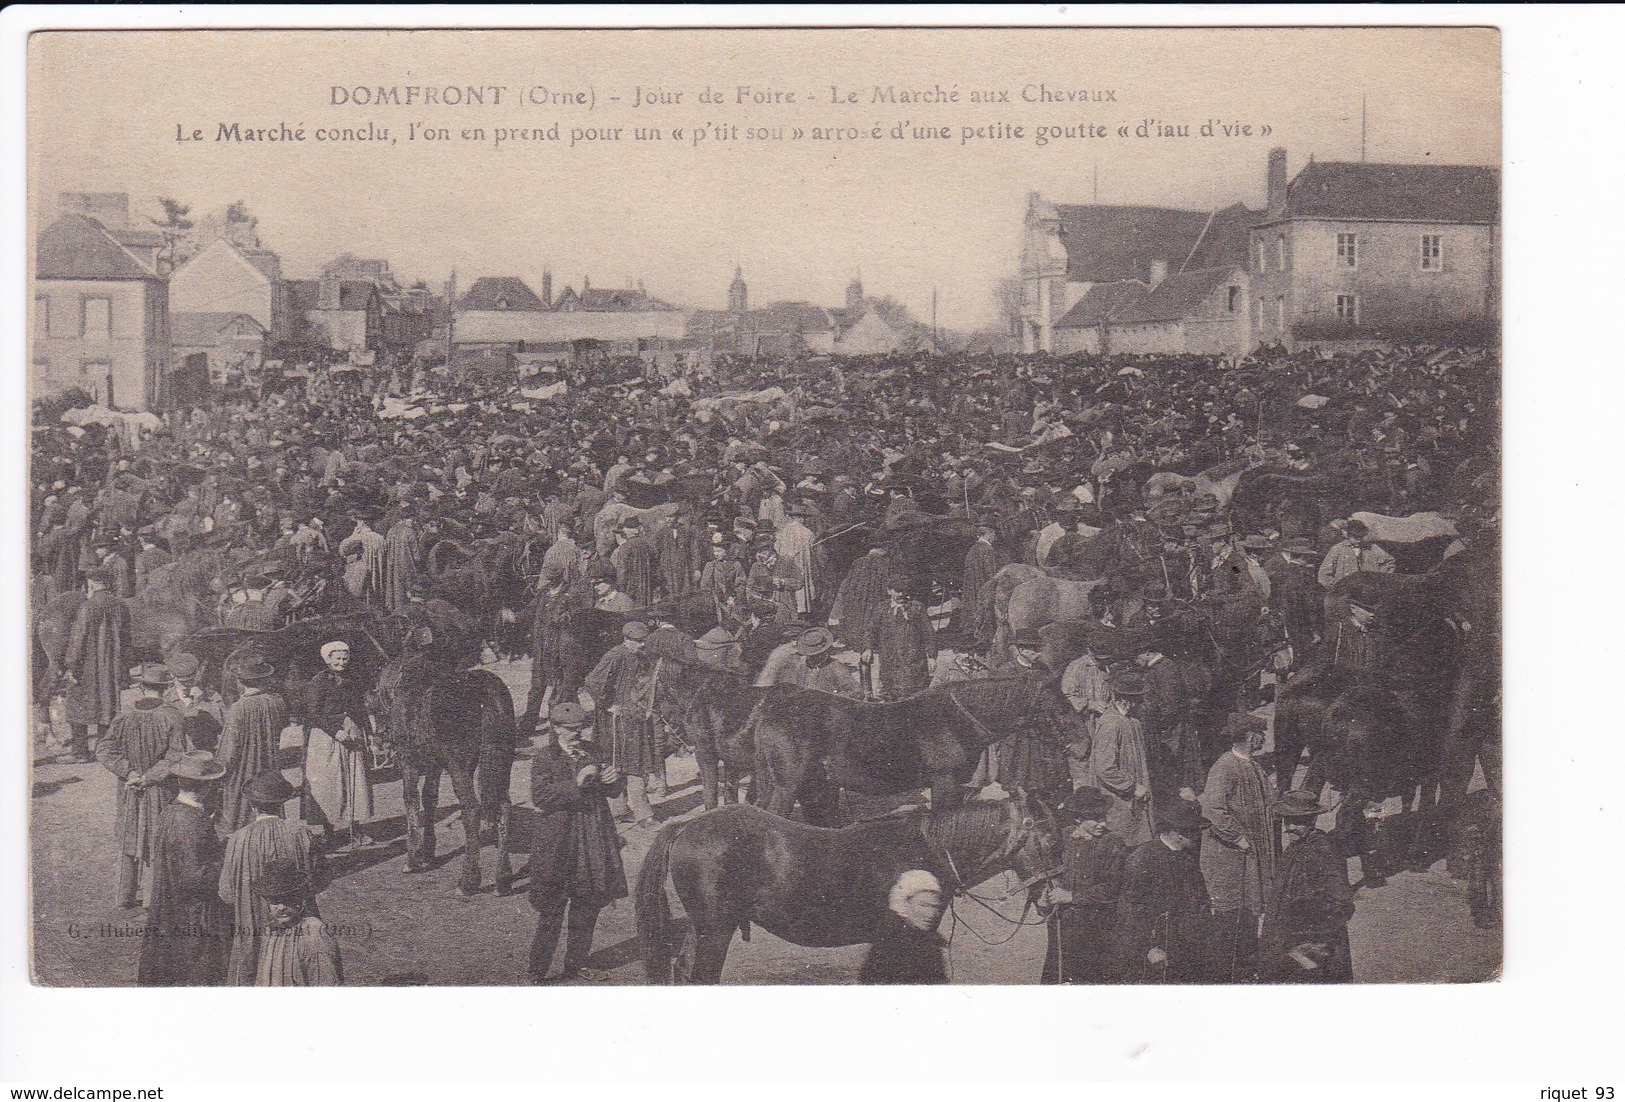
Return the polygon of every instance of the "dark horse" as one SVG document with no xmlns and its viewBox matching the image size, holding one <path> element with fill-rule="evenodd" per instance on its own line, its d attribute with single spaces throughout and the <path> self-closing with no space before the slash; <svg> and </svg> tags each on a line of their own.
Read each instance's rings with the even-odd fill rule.
<svg viewBox="0 0 1625 1102">
<path fill-rule="evenodd" d="M 719 984 L 734 931 L 747 939 L 751 922 L 794 944 L 821 948 L 870 942 L 888 907 L 888 892 L 902 871 L 928 869 L 949 892 L 967 889 L 1011 868 L 1036 892 L 1038 883 L 1053 873 L 1057 848 L 1054 822 L 1048 810 L 1019 796 L 1016 800 L 976 802 L 957 809 L 892 816 L 834 830 L 804 826 L 743 804 L 709 812 L 690 822 L 665 826 L 656 836 L 640 870 L 636 890 L 637 932 L 649 982 Z M 672 919 L 666 891 L 669 876 L 689 919 L 676 969 L 672 960 Z"/>
<path fill-rule="evenodd" d="M 812 822 L 832 823 L 836 796 L 841 788 L 868 795 L 900 794 L 929 786 L 934 807 L 953 807 L 962 797 L 961 784 L 969 778 L 983 749 L 1030 728 L 1037 712 L 1047 704 L 1065 705 L 1057 699 L 1046 702 L 1043 682 L 1034 676 L 988 678 L 939 686 L 895 702 L 869 702 L 787 686 L 773 686 L 754 710 L 744 735 L 755 745 L 753 780 L 756 804 L 786 816 L 797 801 Z"/>
<path fill-rule="evenodd" d="M 706 810 L 713 810 L 721 803 L 732 803 L 738 780 L 754 768 L 755 746 L 746 729 L 753 709 L 768 692 L 733 672 L 662 657 L 655 662 L 650 685 L 652 712 L 694 748 Z"/>
<path fill-rule="evenodd" d="M 515 877 L 509 861 L 510 785 L 516 725 L 512 697 L 502 680 L 487 670 L 464 670 L 430 652 L 413 651 L 391 659 L 380 674 L 375 692 L 380 737 L 395 747 L 401 768 L 408 835 L 405 872 L 414 874 L 432 866 L 435 853 L 434 825 L 442 770 L 450 772 L 466 835 L 464 866 L 457 890 L 460 895 L 474 895 L 482 884 L 479 856 L 482 814 L 488 813 L 496 825 L 497 857 L 496 891 L 506 896 Z"/>
</svg>

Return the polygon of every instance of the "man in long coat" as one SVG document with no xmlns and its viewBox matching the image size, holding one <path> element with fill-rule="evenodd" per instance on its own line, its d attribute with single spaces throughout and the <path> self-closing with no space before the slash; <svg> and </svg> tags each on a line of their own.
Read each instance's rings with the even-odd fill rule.
<svg viewBox="0 0 1625 1102">
<path fill-rule="evenodd" d="M 693 522 L 690 507 L 684 504 L 671 524 L 660 534 L 657 545 L 660 578 L 665 598 L 669 599 L 682 596 L 694 589 L 705 560 L 705 544 L 702 531 Z"/>
<path fill-rule="evenodd" d="M 269 863 L 254 880 L 251 890 L 259 907 L 265 908 L 270 923 L 258 946 L 258 960 L 252 983 L 260 987 L 297 986 L 335 986 L 343 984 L 342 961 L 337 941 L 314 911 L 315 881 L 308 871 L 300 869 L 295 861 L 284 859 Z"/>
<path fill-rule="evenodd" d="M 1294 539 L 1284 544 L 1277 554 L 1266 559 L 1263 567 L 1271 581 L 1271 606 L 1281 613 L 1288 641 L 1294 652 L 1295 664 L 1302 665 L 1312 659 L 1315 647 L 1324 635 L 1324 594 L 1317 581 L 1315 569 L 1309 562 L 1309 557 L 1316 554 L 1316 548 L 1306 539 Z"/>
<path fill-rule="evenodd" d="M 531 797 L 537 816 L 528 865 L 530 903 L 539 916 L 529 955 L 528 975 L 532 982 L 545 982 L 566 919 L 569 930 L 561 979 L 596 978 L 586 968 L 598 915 L 606 904 L 629 895 L 619 851 L 620 843 L 608 799 L 623 779 L 612 765 L 605 763 L 597 746 L 580 738 L 585 716 L 580 706 L 565 701 L 550 710 L 551 739 L 531 759 Z"/>
<path fill-rule="evenodd" d="M 220 814 L 222 829 L 229 833 L 249 822 L 254 815 L 245 792 L 249 782 L 276 766 L 281 734 L 288 724 L 288 709 L 281 695 L 268 689 L 276 670 L 262 661 L 255 660 L 237 671 L 236 676 L 242 687 L 240 698 L 225 711 L 217 757 L 226 770 Z"/>
<path fill-rule="evenodd" d="M 861 637 L 861 646 L 865 659 L 878 657 L 881 695 L 894 700 L 923 691 L 930 684 L 930 664 L 936 653 L 933 627 L 926 609 L 920 600 L 905 596 L 903 581 L 893 579 L 886 582 L 888 600 L 873 615 Z"/>
<path fill-rule="evenodd" d="M 98 745 L 97 758 L 121 782 L 118 788 L 116 818 L 120 857 L 119 898 L 121 908 L 136 907 L 142 864 L 151 866 L 160 815 L 172 796 L 166 786 L 170 768 L 188 751 L 180 712 L 163 701 L 163 692 L 173 681 L 173 676 L 163 665 L 147 665 L 140 672 L 141 698 L 115 719 Z"/>
<path fill-rule="evenodd" d="M 1129 984 L 1188 983 L 1201 981 L 1208 899 L 1196 855 L 1196 843 L 1205 825 L 1199 808 L 1182 799 L 1162 812 L 1159 835 L 1132 849 L 1124 863 L 1110 970 L 1114 982 Z"/>
<path fill-rule="evenodd" d="M 1214 939 L 1210 961 L 1211 979 L 1218 982 L 1251 982 L 1256 966 L 1258 925 L 1275 872 L 1275 852 L 1268 777 L 1255 758 L 1264 743 L 1263 721 L 1237 713 L 1226 722 L 1225 737 L 1232 747 L 1212 765 L 1199 801 L 1210 827 L 1202 839 L 1200 865 L 1214 913 Z"/>
<path fill-rule="evenodd" d="M 1105 818 L 1113 803 L 1102 791 L 1088 786 L 1078 789 L 1055 809 L 1058 820 L 1069 829 L 1063 844 L 1062 874 L 1050 896 L 1057 909 L 1048 924 L 1048 944 L 1040 982 L 1045 984 L 1070 983 L 1098 984 L 1111 982 L 1108 965 L 1115 930 L 1123 867 L 1128 851 L 1122 840 L 1105 828 Z"/>
<path fill-rule="evenodd" d="M 146 935 L 141 939 L 137 980 L 139 986 L 189 986 L 218 985 L 224 980 L 230 920 L 217 893 L 222 861 L 222 845 L 204 801 L 205 788 L 225 774 L 213 755 L 203 750 L 185 753 L 169 770 L 180 791 L 160 816 L 154 848 L 152 883 L 146 910 Z"/>
<path fill-rule="evenodd" d="M 653 546 L 642 533 L 641 525 L 634 518 L 622 526 L 622 541 L 609 557 L 616 571 L 618 588 L 632 600 L 635 607 L 647 607 L 656 601 L 656 554 Z"/>
<path fill-rule="evenodd" d="M 1160 768 L 1152 769 L 1162 789 L 1157 795 L 1164 797 L 1177 793 L 1182 799 L 1195 800 L 1197 789 L 1204 784 L 1209 764 L 1199 738 L 1198 711 L 1210 688 L 1210 679 L 1206 670 L 1194 662 L 1153 651 L 1140 654 L 1135 661 L 1144 673 L 1146 691 L 1142 712 L 1148 746 Z"/>
<path fill-rule="evenodd" d="M 404 516 L 391 526 L 385 539 L 383 552 L 384 574 L 383 600 L 386 608 L 394 612 L 411 604 L 411 597 L 416 585 L 418 568 L 422 558 L 422 548 L 415 522 L 408 516 Z"/>
<path fill-rule="evenodd" d="M 126 606 L 109 591 L 111 579 L 105 572 L 97 572 L 86 580 L 87 597 L 74 618 L 61 659 L 68 687 L 65 708 L 71 731 L 68 761 L 89 761 L 89 727 L 105 728 L 119 714 L 119 700 L 125 673 L 125 646 L 131 626 Z"/>
<path fill-rule="evenodd" d="M 843 636 L 849 643 L 858 644 L 873 619 L 887 603 L 888 584 L 891 577 L 891 559 L 885 547 L 875 547 L 852 563 L 839 588 L 828 619 L 829 626 L 834 629 L 846 629 Z"/>
<path fill-rule="evenodd" d="M 1283 824 L 1288 842 L 1277 864 L 1260 943 L 1260 980 L 1275 983 L 1347 983 L 1353 980 L 1350 946 L 1347 925 L 1355 910 L 1345 857 L 1329 836 L 1315 828 L 1316 817 L 1327 812 L 1314 793 L 1299 790 L 1286 793 L 1272 811 Z"/>
<path fill-rule="evenodd" d="M 776 530 L 774 548 L 780 560 L 794 563 L 799 572 L 801 581 L 794 593 L 794 612 L 799 615 L 810 611 L 816 596 L 814 561 L 815 541 L 813 532 L 800 518 L 807 515 L 806 507 L 798 503 L 790 508 L 789 513 Z"/>
<path fill-rule="evenodd" d="M 339 544 L 339 554 L 351 563 L 345 573 L 346 586 L 354 597 L 365 599 L 369 604 L 380 600 L 385 588 L 384 550 L 386 538 L 372 529 L 365 518 L 357 518 L 352 534 Z"/>
<path fill-rule="evenodd" d="M 978 528 L 978 537 L 967 552 L 964 565 L 961 617 L 964 635 L 980 651 L 991 644 L 993 631 L 992 580 L 999 567 L 998 556 L 993 544 L 994 530 L 986 526 Z"/>
<path fill-rule="evenodd" d="M 534 730 L 546 694 L 551 688 L 556 700 L 568 699 L 578 686 L 567 685 L 567 626 L 575 612 L 593 608 L 592 582 L 576 573 L 547 574 L 544 567 L 543 582 L 536 599 L 532 627 L 532 673 L 530 690 L 520 728 L 522 738 Z"/>
<path fill-rule="evenodd" d="M 611 764 L 626 779 L 625 796 L 616 800 L 616 816 L 629 817 L 640 826 L 651 827 L 656 823 L 647 794 L 664 790 L 664 758 L 654 736 L 654 726 L 648 714 L 650 662 L 642 651 L 651 631 L 645 623 L 635 621 L 624 624 L 622 643 L 608 651 L 588 675 L 584 683 L 595 704 L 595 730 L 598 743 L 608 750 Z"/>
<path fill-rule="evenodd" d="M 303 822 L 283 819 L 284 806 L 298 794 L 279 771 L 272 770 L 260 774 L 244 787 L 241 794 L 253 813 L 252 819 L 234 831 L 226 840 L 218 888 L 219 899 L 234 909 L 233 936 L 225 983 L 231 986 L 250 986 L 254 984 L 260 945 L 272 924 L 267 901 L 253 890 L 254 883 L 270 864 L 285 859 L 307 874 L 313 869 L 310 831 Z"/>
</svg>

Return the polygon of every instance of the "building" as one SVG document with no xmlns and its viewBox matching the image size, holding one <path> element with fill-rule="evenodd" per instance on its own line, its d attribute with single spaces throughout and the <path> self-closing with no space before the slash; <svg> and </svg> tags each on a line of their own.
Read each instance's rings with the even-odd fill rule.
<svg viewBox="0 0 1625 1102">
<path fill-rule="evenodd" d="M 522 279 L 512 276 L 479 278 L 456 303 L 451 340 L 458 348 L 501 350 L 516 353 L 547 345 L 582 341 L 629 342 L 683 338 L 687 315 L 679 308 L 653 298 L 642 288 L 610 289 L 592 288 L 586 280 L 580 293 L 568 287 L 550 305 L 551 277 L 544 274 L 544 296 L 538 296 Z"/>
<path fill-rule="evenodd" d="M 320 346 L 333 352 L 346 353 L 375 352 L 381 348 L 383 333 L 383 299 L 377 287 L 372 281 L 325 276 L 318 281 L 295 281 L 296 287 L 290 289 L 294 301 L 299 304 L 312 302 L 311 288 L 314 287 L 314 302 L 303 310 L 311 334 Z"/>
<path fill-rule="evenodd" d="M 207 378 L 218 384 L 257 370 L 264 363 L 268 333 L 268 329 L 250 314 L 225 312 L 173 312 L 171 316 L 171 338 L 172 362 L 193 369 L 200 363 L 207 368 Z"/>
<path fill-rule="evenodd" d="M 108 406 L 132 410 L 162 408 L 170 357 L 168 284 L 156 270 L 163 235 L 129 228 L 129 197 L 122 193 L 72 193 L 62 196 L 62 214 L 41 232 L 36 243 L 31 353 L 33 386 L 36 394 L 79 386 Z"/>
<path fill-rule="evenodd" d="M 220 315 L 230 316 L 240 314 L 250 317 L 267 333 L 289 333 L 294 326 L 286 308 L 287 298 L 282 288 L 281 262 L 276 253 L 264 248 L 249 248 L 239 245 L 228 236 L 212 239 L 170 276 L 170 308 L 176 313 Z"/>
<path fill-rule="evenodd" d="M 1288 182 L 1286 150 L 1274 149 L 1269 156 L 1267 172 L 1268 208 L 1251 233 L 1252 324 L 1258 341 L 1293 346 L 1323 340 L 1494 339 L 1499 313 L 1499 171 L 1489 166 L 1311 162 Z"/>
<path fill-rule="evenodd" d="M 738 267 L 728 293 L 729 309 L 695 311 L 688 320 L 688 335 L 717 351 L 748 355 L 793 355 L 802 353 L 852 355 L 892 353 L 908 346 L 911 339 L 890 322 L 864 294 L 860 279 L 854 278 L 848 286 L 844 307 L 827 308 L 805 301 L 781 301 L 753 310 L 748 308 L 748 288 Z"/>
<path fill-rule="evenodd" d="M 1027 352 L 1056 352 L 1055 326 L 1095 285 L 1133 280 L 1152 287 L 1172 273 L 1245 266 L 1250 229 L 1263 214 L 1238 204 L 1207 212 L 1148 206 L 1066 205 L 1049 202 L 1030 192 L 1025 216 L 1021 259 L 1022 299 L 1022 349 Z"/>
</svg>

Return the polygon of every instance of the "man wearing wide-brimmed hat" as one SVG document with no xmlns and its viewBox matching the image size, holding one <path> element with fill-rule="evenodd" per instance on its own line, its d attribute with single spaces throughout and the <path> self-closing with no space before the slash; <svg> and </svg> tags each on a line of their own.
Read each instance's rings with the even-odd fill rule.
<svg viewBox="0 0 1625 1102">
<path fill-rule="evenodd" d="M 263 870 L 275 861 L 291 861 L 303 872 L 313 871 L 312 840 L 310 829 L 301 821 L 282 818 L 285 808 L 298 791 L 274 768 L 255 777 L 243 788 L 243 797 L 253 812 L 253 819 L 227 837 L 218 888 L 219 897 L 234 910 L 234 931 L 226 979 L 228 985 L 245 986 L 254 984 L 260 945 L 272 923 L 266 900 L 251 889 Z"/>
<path fill-rule="evenodd" d="M 1098 788 L 1109 797 L 1113 805 L 1105 820 L 1109 828 L 1132 847 L 1151 838 L 1154 817 L 1152 782 L 1144 730 L 1136 714 L 1146 690 L 1143 676 L 1138 671 L 1122 670 L 1110 674 L 1107 682 L 1113 700 L 1094 723 L 1087 768 L 1080 773 L 1083 783 Z"/>
<path fill-rule="evenodd" d="M 262 903 L 268 918 L 267 927 L 260 941 L 253 982 L 255 986 L 331 986 L 343 984 L 342 962 L 337 942 L 321 919 L 311 912 L 316 887 L 311 874 L 294 860 L 284 859 L 268 863 L 254 880 L 250 889 Z"/>
<path fill-rule="evenodd" d="M 827 627 L 812 627 L 802 631 L 793 639 L 774 649 L 756 680 L 756 686 L 790 685 L 848 696 L 859 696 L 860 689 L 856 675 L 850 667 L 834 660 L 835 637 Z"/>
<path fill-rule="evenodd" d="M 85 579 L 86 599 L 79 608 L 70 627 L 60 663 L 67 689 L 65 707 L 71 733 L 67 761 L 78 763 L 89 761 L 90 728 L 104 729 L 119 714 L 119 699 L 125 673 L 125 650 L 130 631 L 128 608 L 111 593 L 112 578 L 105 570 L 96 569 Z"/>
<path fill-rule="evenodd" d="M 119 780 L 116 815 L 116 832 L 120 846 L 119 905 L 125 908 L 136 908 L 142 865 L 152 863 L 160 814 L 173 796 L 165 784 L 169 777 L 169 767 L 188 750 L 180 711 L 164 702 L 163 695 L 175 680 L 166 665 L 147 664 L 134 671 L 141 695 L 110 726 L 96 748 L 98 761 Z"/>
<path fill-rule="evenodd" d="M 178 793 L 159 818 L 153 852 L 153 874 L 146 910 L 146 933 L 141 942 L 137 979 L 140 986 L 180 986 L 219 985 L 224 979 L 230 934 L 229 919 L 218 893 L 223 847 L 205 804 L 205 791 L 224 776 L 225 770 L 210 752 L 191 750 L 169 765 L 168 772 L 178 787 Z"/>
<path fill-rule="evenodd" d="M 584 680 L 595 706 L 594 726 L 599 744 L 603 746 L 611 761 L 627 779 L 625 802 L 617 800 L 616 814 L 629 816 L 641 827 L 651 827 L 655 822 L 648 794 L 664 792 L 664 756 L 657 742 L 651 716 L 652 662 L 644 651 L 652 629 L 643 621 L 631 621 L 623 625 L 621 643 L 608 651 Z"/>
<path fill-rule="evenodd" d="M 1281 614 L 1287 638 L 1299 663 L 1309 660 L 1323 633 L 1324 609 L 1324 594 L 1318 583 L 1312 562 L 1318 551 L 1306 537 L 1294 537 L 1283 542 L 1274 554 L 1266 557 L 1262 564 L 1271 581 L 1270 606 Z"/>
<path fill-rule="evenodd" d="M 1158 835 L 1133 849 L 1124 862 L 1109 972 L 1113 982 L 1131 984 L 1202 982 L 1204 952 L 1208 939 L 1208 899 L 1198 863 L 1197 844 L 1208 826 L 1199 806 L 1189 801 L 1175 800 L 1159 810 Z"/>
<path fill-rule="evenodd" d="M 226 710 L 217 754 L 226 771 L 220 815 L 222 827 L 228 834 L 253 819 L 253 811 L 243 791 L 249 782 L 276 765 L 281 736 L 289 721 L 288 709 L 282 696 L 273 690 L 276 670 L 261 658 L 252 657 L 236 668 L 235 673 L 241 687 L 241 696 Z"/>
<path fill-rule="evenodd" d="M 1331 839 L 1316 827 L 1316 818 L 1332 810 L 1321 805 L 1315 793 L 1296 789 L 1283 794 L 1272 808 L 1273 817 L 1281 823 L 1286 839 L 1267 904 L 1259 952 L 1260 979 L 1265 982 L 1300 983 L 1347 983 L 1353 980 L 1347 924 L 1356 909 L 1348 878 L 1346 860 Z"/>
<path fill-rule="evenodd" d="M 926 589 L 920 582 L 893 575 L 886 580 L 887 603 L 879 608 L 869 623 L 860 631 L 853 625 L 866 665 L 878 656 L 879 692 L 884 697 L 897 700 L 928 688 L 936 654 L 935 635 L 928 611 L 919 596 Z"/>
<path fill-rule="evenodd" d="M 1270 816 L 1271 790 L 1266 772 L 1256 759 L 1263 746 L 1266 724 L 1261 718 L 1236 712 L 1227 719 L 1222 737 L 1230 747 L 1210 768 L 1199 802 L 1212 827 L 1202 839 L 1200 863 L 1215 916 L 1215 940 L 1211 959 L 1212 979 L 1218 982 L 1252 982 L 1256 967 L 1258 923 L 1275 871 L 1275 836 Z"/>
</svg>

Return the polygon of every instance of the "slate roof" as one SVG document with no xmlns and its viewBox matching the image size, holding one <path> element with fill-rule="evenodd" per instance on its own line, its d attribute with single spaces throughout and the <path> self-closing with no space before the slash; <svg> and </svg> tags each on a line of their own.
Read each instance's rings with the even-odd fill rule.
<svg viewBox="0 0 1625 1102">
<path fill-rule="evenodd" d="M 1153 261 L 1166 262 L 1169 271 L 1178 271 L 1198 243 L 1209 218 L 1208 213 L 1156 207 L 1080 205 L 1055 205 L 1060 221 L 1060 237 L 1068 256 L 1067 280 L 1074 282 L 1107 282 L 1146 278 Z"/>
<path fill-rule="evenodd" d="M 1112 317 L 1112 321 L 1124 324 L 1172 321 L 1180 320 L 1194 313 L 1196 308 L 1233 274 L 1235 266 L 1189 271 L 1168 276 L 1139 301 L 1126 306 Z"/>
<path fill-rule="evenodd" d="M 319 280 L 284 280 L 283 283 L 287 290 L 289 307 L 302 314 L 306 311 L 316 309 L 319 299 Z"/>
<path fill-rule="evenodd" d="M 1135 280 L 1126 280 L 1107 283 L 1096 284 L 1058 320 L 1054 324 L 1054 329 L 1080 329 L 1091 328 L 1116 318 L 1117 314 L 1130 307 L 1142 303 L 1151 290 L 1146 284 Z"/>
<path fill-rule="evenodd" d="M 59 218 L 39 234 L 36 246 L 35 279 L 116 280 L 159 280 L 159 276 L 122 245 L 96 220 L 81 214 L 68 214 Z"/>
<path fill-rule="evenodd" d="M 476 280 L 469 289 L 458 301 L 457 308 L 464 311 L 544 311 L 549 308 L 519 277 L 483 277 Z"/>
<path fill-rule="evenodd" d="M 652 298 L 644 292 L 634 288 L 625 289 L 609 288 L 588 288 L 575 295 L 578 309 L 586 311 L 609 312 L 674 311 L 677 307 Z"/>
<path fill-rule="evenodd" d="M 1387 164 L 1332 162 L 1312 162 L 1290 183 L 1283 218 L 1337 218 L 1481 224 L 1499 223 L 1500 170 L 1492 167 L 1433 164 Z"/>
<path fill-rule="evenodd" d="M 369 281 L 361 280 L 341 280 L 340 285 L 340 299 L 338 309 L 344 311 L 361 311 L 367 309 L 371 299 L 377 294 L 376 285 Z"/>
</svg>

